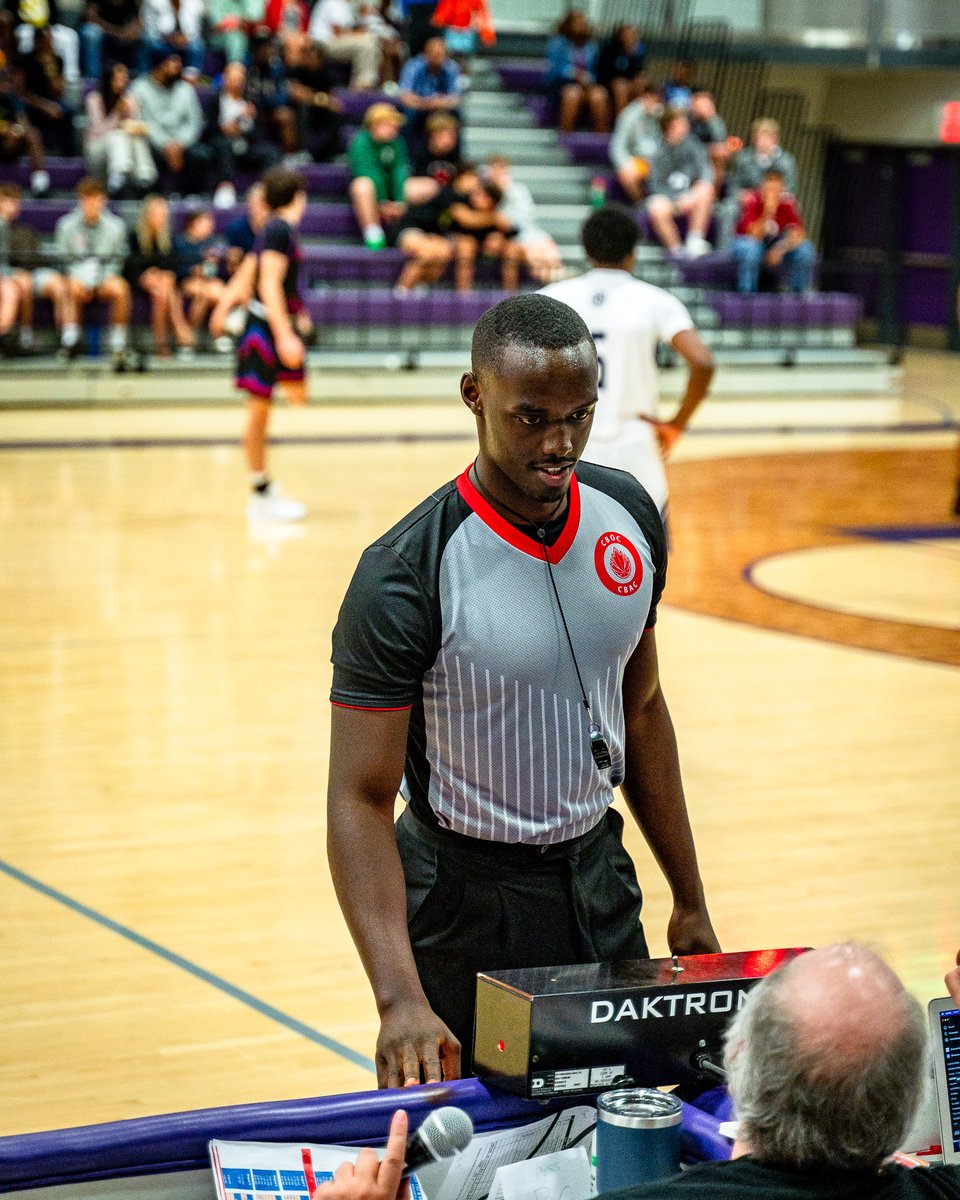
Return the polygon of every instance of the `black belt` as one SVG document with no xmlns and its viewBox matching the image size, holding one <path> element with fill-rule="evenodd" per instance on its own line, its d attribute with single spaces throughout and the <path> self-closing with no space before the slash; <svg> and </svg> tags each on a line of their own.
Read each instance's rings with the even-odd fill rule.
<svg viewBox="0 0 960 1200">
<path fill-rule="evenodd" d="M 506 843 L 474 838 L 424 821 L 408 805 L 400 819 L 411 824 L 411 832 L 439 847 L 450 850 L 468 859 L 472 858 L 485 864 L 510 865 L 529 868 L 542 868 L 548 864 L 568 862 L 575 859 L 606 836 L 608 829 L 608 812 L 602 815 L 595 826 L 585 833 L 569 840 L 553 844 Z"/>
</svg>

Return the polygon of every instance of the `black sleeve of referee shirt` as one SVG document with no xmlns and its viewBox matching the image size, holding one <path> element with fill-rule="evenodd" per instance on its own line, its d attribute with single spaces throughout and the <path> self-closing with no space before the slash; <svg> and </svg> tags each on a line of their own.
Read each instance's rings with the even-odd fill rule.
<svg viewBox="0 0 960 1200">
<path fill-rule="evenodd" d="M 376 544 L 364 552 L 343 601 L 333 635 L 333 684 L 330 698 L 334 704 L 357 708 L 386 710 L 410 707 L 417 699 L 423 676 L 436 658 L 436 618 L 431 600 L 412 568 L 393 548 Z"/>
<path fill-rule="evenodd" d="M 644 519 L 640 522 L 651 549 L 654 566 L 654 582 L 650 608 L 645 628 L 650 629 L 656 624 L 658 616 L 658 605 L 665 588 L 668 557 L 666 536 L 661 516 L 655 504 L 644 491 L 645 503 Z"/>
</svg>

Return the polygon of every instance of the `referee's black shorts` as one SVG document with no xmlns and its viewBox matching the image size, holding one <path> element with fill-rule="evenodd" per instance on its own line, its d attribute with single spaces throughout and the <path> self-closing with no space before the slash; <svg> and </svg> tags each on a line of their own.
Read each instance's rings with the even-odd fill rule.
<svg viewBox="0 0 960 1200">
<path fill-rule="evenodd" d="M 407 807 L 396 824 L 397 841 L 406 882 L 408 928 L 419 977 L 432 1008 L 462 1043 L 464 1075 L 470 1071 L 477 972 L 645 958 L 649 955 L 640 918 L 642 896 L 633 864 L 622 844 L 623 818 L 612 808 L 593 830 L 571 841 L 545 848 L 480 841 L 425 824 Z"/>
</svg>

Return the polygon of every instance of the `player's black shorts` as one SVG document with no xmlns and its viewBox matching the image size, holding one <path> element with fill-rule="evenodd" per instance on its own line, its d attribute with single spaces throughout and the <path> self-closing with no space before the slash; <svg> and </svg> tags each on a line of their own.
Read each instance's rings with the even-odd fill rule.
<svg viewBox="0 0 960 1200">
<path fill-rule="evenodd" d="M 286 382 L 300 382 L 306 377 L 303 367 L 292 369 L 285 366 L 280 361 L 269 325 L 266 320 L 251 314 L 237 350 L 237 368 L 235 378 L 235 387 L 263 400 L 271 400 L 275 384 Z"/>
</svg>

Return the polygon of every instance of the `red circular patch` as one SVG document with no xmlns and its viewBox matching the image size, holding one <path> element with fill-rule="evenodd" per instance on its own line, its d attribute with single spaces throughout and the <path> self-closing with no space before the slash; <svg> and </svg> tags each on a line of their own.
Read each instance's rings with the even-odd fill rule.
<svg viewBox="0 0 960 1200">
<path fill-rule="evenodd" d="M 600 581 L 614 594 L 625 596 L 633 595 L 640 587 L 643 576 L 643 566 L 641 556 L 633 544 L 622 534 L 610 531 L 603 534 L 598 540 L 595 550 L 595 566 Z"/>
</svg>

